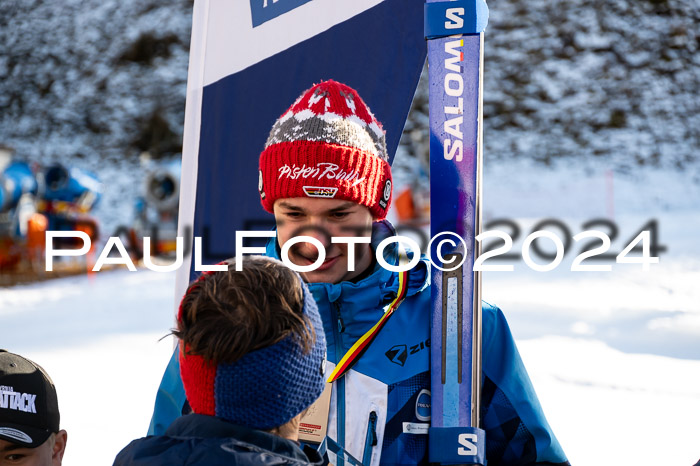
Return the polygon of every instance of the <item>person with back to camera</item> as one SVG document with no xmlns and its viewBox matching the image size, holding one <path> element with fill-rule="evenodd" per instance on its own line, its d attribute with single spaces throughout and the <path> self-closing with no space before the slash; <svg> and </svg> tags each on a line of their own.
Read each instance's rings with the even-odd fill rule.
<svg viewBox="0 0 700 466">
<path fill-rule="evenodd" d="M 265 257 L 246 257 L 241 271 L 235 271 L 235 261 L 228 261 L 228 271 L 206 272 L 190 285 L 182 301 L 174 334 L 180 340 L 177 352 L 186 397 L 193 413 L 177 418 L 162 436 L 151 436 L 135 440 L 122 450 L 115 459 L 114 466 L 139 465 L 196 465 L 207 466 L 225 464 L 248 465 L 321 465 L 323 461 L 317 450 L 298 446 L 300 416 L 320 395 L 324 389 L 325 339 L 316 303 L 300 276 L 277 260 Z"/>
<path fill-rule="evenodd" d="M 59 428 L 60 420 L 56 390 L 51 379 L 41 366 L 19 355 L 0 349 L 0 466 L 20 465 L 25 466 L 61 466 L 67 442 L 67 432 Z"/>
</svg>

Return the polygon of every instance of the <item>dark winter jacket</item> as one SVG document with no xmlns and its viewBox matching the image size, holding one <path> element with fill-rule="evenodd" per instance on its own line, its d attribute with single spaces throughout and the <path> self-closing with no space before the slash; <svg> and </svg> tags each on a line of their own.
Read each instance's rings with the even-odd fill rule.
<svg viewBox="0 0 700 466">
<path fill-rule="evenodd" d="M 367 350 L 347 374 L 333 384 L 327 435 L 366 466 L 427 465 L 428 428 L 430 421 L 430 332 L 431 322 L 430 277 L 427 262 L 423 260 L 409 272 L 409 284 L 406 298 Z M 518 352 L 503 313 L 496 307 L 483 303 L 483 353 L 481 407 L 481 426 L 486 432 L 486 454 L 489 466 L 521 466 L 535 464 L 568 464 L 566 457 L 548 424 Z M 309 287 L 317 303 L 323 322 L 327 345 L 328 367 L 332 367 L 357 340 L 380 319 L 387 304 L 395 297 L 399 285 L 398 274 L 376 265 L 371 274 L 357 282 L 325 283 L 310 283 Z M 149 433 L 161 433 L 182 411 L 185 399 L 176 355 L 167 368 L 160 387 Z M 378 242 L 396 233 L 388 222 L 374 223 L 372 242 L 375 250 Z M 387 263 L 397 264 L 396 242 L 384 250 Z M 267 248 L 267 256 L 278 257 L 279 252 L 274 239 Z"/>
<path fill-rule="evenodd" d="M 179 418 L 171 424 L 164 436 L 150 436 L 135 440 L 122 450 L 115 459 L 114 466 L 175 466 L 180 465 L 199 466 L 236 465 L 246 466 L 261 465 L 323 465 L 321 457 L 314 449 L 307 449 L 306 454 L 293 442 L 272 434 L 232 424 L 220 418 L 204 415 L 190 414 Z"/>
</svg>

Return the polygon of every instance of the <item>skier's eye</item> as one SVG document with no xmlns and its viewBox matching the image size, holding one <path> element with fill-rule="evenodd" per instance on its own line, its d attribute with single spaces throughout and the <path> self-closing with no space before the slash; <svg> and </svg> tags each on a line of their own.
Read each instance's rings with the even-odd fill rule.
<svg viewBox="0 0 700 466">
<path fill-rule="evenodd" d="M 18 462 L 22 460 L 26 457 L 26 455 L 15 453 L 16 454 L 11 454 L 6 456 L 5 459 L 11 464 Z"/>
</svg>

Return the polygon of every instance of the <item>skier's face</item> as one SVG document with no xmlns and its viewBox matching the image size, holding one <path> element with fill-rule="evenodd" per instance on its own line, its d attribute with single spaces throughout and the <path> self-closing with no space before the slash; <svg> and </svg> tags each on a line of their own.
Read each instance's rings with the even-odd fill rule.
<svg viewBox="0 0 700 466">
<path fill-rule="evenodd" d="M 325 261 L 313 271 L 301 273 L 302 277 L 309 283 L 321 282 L 336 283 L 356 277 L 369 267 L 372 262 L 370 245 L 366 243 L 354 245 L 330 242 L 333 237 L 371 237 L 372 215 L 367 207 L 345 200 L 310 198 L 288 198 L 276 200 L 273 208 L 277 226 L 277 237 L 281 248 L 289 240 L 297 236 L 309 236 L 315 238 L 324 246 L 326 254 Z M 288 255 L 291 262 L 299 266 L 307 266 L 315 263 L 318 256 L 318 250 L 312 243 L 300 242 L 290 247 Z M 349 252 L 351 255 L 354 247 L 354 270 L 349 270 Z"/>
<path fill-rule="evenodd" d="M 66 444 L 67 435 L 65 430 L 62 430 L 56 434 L 52 434 L 43 444 L 35 448 L 27 448 L 4 440 L 0 440 L 0 466 L 20 465 L 25 466 L 61 466 Z"/>
</svg>

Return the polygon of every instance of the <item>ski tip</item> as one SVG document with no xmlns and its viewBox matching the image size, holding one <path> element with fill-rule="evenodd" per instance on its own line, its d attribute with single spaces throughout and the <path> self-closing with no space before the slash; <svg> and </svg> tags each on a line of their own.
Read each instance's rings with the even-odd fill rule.
<svg viewBox="0 0 700 466">
<path fill-rule="evenodd" d="M 426 39 L 432 39 L 460 34 L 478 34 L 484 31 L 488 23 L 489 11 L 486 0 L 465 0 L 443 1 L 427 1 L 424 8 L 424 32 Z"/>
</svg>

